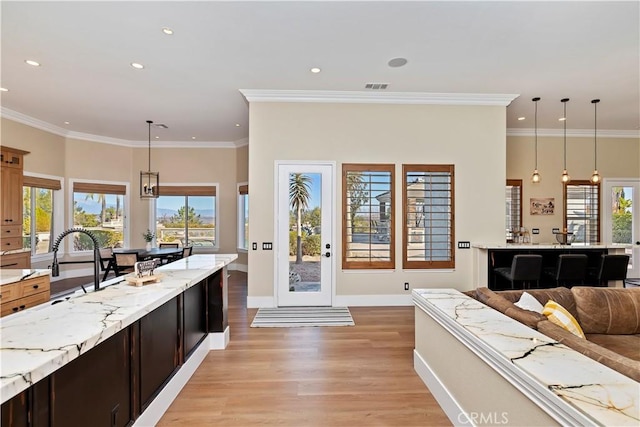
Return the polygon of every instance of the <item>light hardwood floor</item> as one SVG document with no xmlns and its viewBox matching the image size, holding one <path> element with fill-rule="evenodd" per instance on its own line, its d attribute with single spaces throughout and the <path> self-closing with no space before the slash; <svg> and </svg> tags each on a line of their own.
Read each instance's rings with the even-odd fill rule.
<svg viewBox="0 0 640 427">
<path fill-rule="evenodd" d="M 414 327 L 413 307 L 350 308 L 356 327 L 249 328 L 256 309 L 246 309 L 247 286 L 245 273 L 232 271 L 230 278 L 229 313 L 231 339 L 226 351 L 211 351 L 161 420 L 158 426 L 244 426 L 267 425 L 290 426 L 447 426 L 452 424 L 413 369 Z"/>
</svg>

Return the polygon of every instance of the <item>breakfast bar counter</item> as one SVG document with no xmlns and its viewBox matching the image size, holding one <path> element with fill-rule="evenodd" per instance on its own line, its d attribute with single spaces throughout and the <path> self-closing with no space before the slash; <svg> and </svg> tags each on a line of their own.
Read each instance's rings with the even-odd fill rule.
<svg viewBox="0 0 640 427">
<path fill-rule="evenodd" d="M 237 258 L 236 254 L 194 255 L 155 269 L 161 282 L 138 287 L 130 285 L 120 277 L 101 283 L 101 290 L 73 296 L 19 312 L 3 318 L 0 325 L 0 396 L 3 403 L 3 425 L 9 408 L 4 406 L 10 403 L 20 405 L 20 399 L 11 399 L 22 394 L 27 407 L 33 409 L 36 396 L 55 396 L 47 413 L 61 418 L 70 403 L 80 426 L 83 412 L 82 394 L 99 394 L 100 381 L 117 383 L 121 373 L 123 391 L 133 390 L 129 396 L 118 396 L 118 405 L 105 407 L 112 425 L 127 425 L 141 413 L 169 377 L 174 374 L 209 332 L 228 333 L 226 318 L 226 266 Z M 100 402 L 87 401 L 88 416 L 99 417 Z M 153 382 L 155 365 L 163 363 L 164 348 L 166 352 L 164 374 Z M 96 417 L 82 421 L 98 425 L 104 424 Z M 69 402 L 64 402 L 66 392 L 70 396 Z M 89 383 L 92 377 L 97 377 L 94 384 Z M 78 388 L 69 392 L 68 387 Z"/>
</svg>

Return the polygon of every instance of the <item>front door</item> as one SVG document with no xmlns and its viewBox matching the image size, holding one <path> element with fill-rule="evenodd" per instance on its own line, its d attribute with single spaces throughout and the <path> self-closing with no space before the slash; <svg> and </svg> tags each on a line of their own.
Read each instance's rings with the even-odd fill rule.
<svg viewBox="0 0 640 427">
<path fill-rule="evenodd" d="M 630 255 L 630 263 L 627 278 L 640 278 L 640 215 L 640 180 L 634 179 L 605 179 L 603 185 L 603 216 L 604 222 L 603 235 L 605 244 L 623 247 L 626 253 Z"/>
<path fill-rule="evenodd" d="M 333 174 L 334 168 L 333 164 L 305 163 L 289 164 L 279 163 L 277 167 L 278 210 L 277 237 L 277 253 L 276 290 L 278 306 L 331 306 L 333 291 L 333 198 Z"/>
</svg>

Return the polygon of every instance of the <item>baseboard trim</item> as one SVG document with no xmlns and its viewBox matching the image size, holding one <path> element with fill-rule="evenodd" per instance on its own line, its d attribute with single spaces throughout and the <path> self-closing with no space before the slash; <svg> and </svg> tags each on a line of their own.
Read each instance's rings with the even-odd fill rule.
<svg viewBox="0 0 640 427">
<path fill-rule="evenodd" d="M 207 339 L 208 339 L 209 350 L 224 350 L 228 346 L 230 338 L 230 331 L 228 325 L 224 332 L 210 333 Z"/>
<path fill-rule="evenodd" d="M 405 295 L 336 295 L 335 299 L 334 306 L 345 306 L 349 307 L 360 306 L 412 306 L 413 304 L 411 294 Z"/>
<path fill-rule="evenodd" d="M 467 416 L 461 407 L 432 369 L 428 365 L 418 352 L 414 348 L 414 369 L 423 382 L 427 387 L 436 400 L 452 423 L 454 425 L 473 425 L 471 421 Z"/>
<path fill-rule="evenodd" d="M 193 375 L 209 352 L 209 342 L 206 338 L 193 352 L 189 358 L 180 368 L 141 415 L 137 418 L 133 425 L 136 427 L 146 427 L 156 425 L 183 388 Z"/>
<path fill-rule="evenodd" d="M 277 307 L 275 300 L 273 296 L 265 296 L 259 297 L 247 296 L 247 308 L 272 308 Z"/>
</svg>

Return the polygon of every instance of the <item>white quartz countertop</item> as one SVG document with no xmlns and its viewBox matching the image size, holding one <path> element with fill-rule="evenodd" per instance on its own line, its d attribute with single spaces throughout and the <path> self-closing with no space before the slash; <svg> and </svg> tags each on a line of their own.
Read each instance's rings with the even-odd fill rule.
<svg viewBox="0 0 640 427">
<path fill-rule="evenodd" d="M 55 304 L 44 304 L 4 317 L 0 321 L 0 403 L 4 402 L 55 371 L 184 291 L 237 259 L 237 253 L 216 255 L 194 255 L 155 269 L 164 273 L 160 282 L 139 287 L 130 285 L 126 282 L 119 282 L 97 292 L 92 292 L 80 294 Z M 123 278 L 117 278 L 102 284 L 107 285 Z"/>
<path fill-rule="evenodd" d="M 21 281 L 26 279 L 40 277 L 46 275 L 50 275 L 51 270 L 47 269 L 0 269 L 0 286 L 9 284 Z"/>
<path fill-rule="evenodd" d="M 575 250 L 596 249 L 611 249 L 620 248 L 620 246 L 616 246 L 601 244 L 587 244 L 589 245 L 580 244 L 562 245 L 558 243 L 536 243 L 522 244 L 500 243 L 473 243 L 471 248 L 484 249 L 503 249 L 524 250 L 547 249 Z"/>
<path fill-rule="evenodd" d="M 516 375 L 529 382 L 542 393 L 552 393 L 568 405 L 579 414 L 594 422 L 587 423 L 614 426 L 640 426 L 640 384 L 633 380 L 585 356 L 475 300 L 453 289 L 414 289 L 412 295 L 415 304 L 431 315 L 459 327 L 464 334 L 483 346 L 486 352 L 512 375 Z"/>
</svg>

